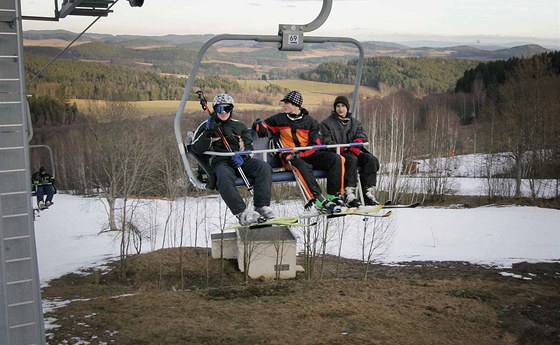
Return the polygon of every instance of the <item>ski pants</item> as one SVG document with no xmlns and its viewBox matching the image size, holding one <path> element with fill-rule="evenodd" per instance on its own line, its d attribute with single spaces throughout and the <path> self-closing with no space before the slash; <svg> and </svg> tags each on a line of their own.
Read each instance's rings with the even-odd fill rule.
<svg viewBox="0 0 560 345">
<path fill-rule="evenodd" d="M 360 176 L 361 180 L 362 190 L 365 190 L 370 187 L 376 186 L 377 178 L 377 173 L 380 167 L 377 157 L 367 152 L 362 151 L 360 155 L 356 156 L 348 152 L 340 153 L 345 159 L 345 168 L 346 172 L 344 181 L 346 186 L 351 187 L 357 187 L 358 168 L 361 168 Z"/>
<path fill-rule="evenodd" d="M 313 169 L 325 170 L 327 173 L 327 193 L 333 195 L 343 195 L 344 185 L 343 181 L 344 173 L 344 158 L 334 152 L 326 151 L 317 151 L 311 155 L 303 158 L 296 158 L 291 161 L 293 169 L 304 188 L 308 197 L 316 199 L 322 200 L 322 193 L 319 185 L 313 175 Z"/>
<path fill-rule="evenodd" d="M 213 171 L 215 175 L 217 189 L 226 204 L 232 213 L 236 215 L 244 211 L 247 207 L 244 201 L 236 187 L 235 182 L 236 178 L 240 175 L 238 169 L 230 165 L 228 161 L 222 161 L 213 166 Z M 247 158 L 241 168 L 249 180 L 253 183 L 254 202 L 254 207 L 270 206 L 272 178 L 272 168 L 267 162 L 260 160 L 251 158 Z"/>
<path fill-rule="evenodd" d="M 37 189 L 36 194 L 37 198 L 37 202 L 52 202 L 52 201 L 54 194 L 54 187 L 51 185 L 37 185 Z M 44 200 L 45 194 L 46 196 L 46 200 Z"/>
</svg>

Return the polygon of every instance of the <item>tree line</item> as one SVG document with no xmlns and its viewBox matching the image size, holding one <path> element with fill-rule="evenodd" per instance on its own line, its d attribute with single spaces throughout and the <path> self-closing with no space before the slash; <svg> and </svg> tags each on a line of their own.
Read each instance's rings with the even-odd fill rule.
<svg viewBox="0 0 560 345">
<path fill-rule="evenodd" d="M 364 59 L 364 64 L 361 85 L 368 86 L 381 90 L 385 88 L 396 90 L 403 89 L 421 95 L 443 92 L 453 89 L 457 80 L 463 75 L 464 71 L 476 67 L 480 62 L 475 60 L 430 58 L 420 58 L 374 57 Z M 346 63 L 334 62 L 321 63 L 315 70 L 301 73 L 301 77 L 305 79 L 338 84 L 353 84 L 355 80 L 357 60 Z"/>
</svg>

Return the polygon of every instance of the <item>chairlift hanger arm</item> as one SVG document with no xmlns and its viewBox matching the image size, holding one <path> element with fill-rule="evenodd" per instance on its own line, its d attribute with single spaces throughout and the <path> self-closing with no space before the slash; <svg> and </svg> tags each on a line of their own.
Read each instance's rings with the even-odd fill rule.
<svg viewBox="0 0 560 345">
<path fill-rule="evenodd" d="M 270 43 L 278 43 L 279 50 L 294 51 L 299 51 L 303 49 L 304 43 L 325 43 L 329 42 L 348 43 L 354 44 L 358 48 L 359 54 L 358 61 L 356 67 L 356 76 L 353 94 L 353 100 L 350 111 L 354 114 L 358 102 L 359 88 L 361 81 L 363 65 L 364 53 L 361 43 L 356 40 L 351 38 L 335 37 L 316 37 L 310 36 L 303 39 L 303 32 L 307 32 L 312 31 L 318 28 L 325 22 L 329 15 L 332 7 L 332 0 L 323 0 L 323 6 L 319 14 L 316 19 L 309 23 L 304 25 L 280 25 L 278 35 L 242 35 L 226 34 L 218 35 L 210 39 L 201 47 L 193 64 L 174 120 L 174 131 L 180 155 L 190 180 L 196 187 L 203 188 L 204 184 L 197 180 L 190 166 L 187 155 L 187 147 L 182 135 L 181 127 L 182 117 L 202 60 L 207 50 L 213 45 L 218 42 L 226 40 L 243 41 L 250 41 Z M 290 41 L 293 36 L 295 38 L 294 42 Z"/>
<path fill-rule="evenodd" d="M 181 130 L 181 121 L 184 110 L 196 78 L 202 59 L 209 48 L 217 42 L 228 40 L 241 41 L 252 41 L 270 43 L 281 42 L 282 37 L 275 35 L 258 35 L 260 36 L 248 35 L 221 34 L 214 37 L 207 41 L 200 49 L 186 84 L 183 95 L 176 113 L 174 124 L 175 135 L 180 147 L 183 142 Z M 356 69 L 356 82 L 354 87 L 353 96 L 354 101 L 358 99 L 359 89 L 362 74 L 364 54 L 363 48 L 360 42 L 352 38 L 340 37 L 322 37 L 308 36 L 305 43 L 324 43 L 333 42 L 354 44 L 358 48 L 359 52 L 358 63 Z M 354 113 L 357 101 L 352 102 L 350 111 Z"/>
</svg>

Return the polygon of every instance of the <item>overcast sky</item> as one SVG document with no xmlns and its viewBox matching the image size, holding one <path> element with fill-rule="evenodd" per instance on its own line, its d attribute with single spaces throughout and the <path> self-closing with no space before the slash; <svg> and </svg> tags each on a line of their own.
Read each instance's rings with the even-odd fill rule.
<svg viewBox="0 0 560 345">
<path fill-rule="evenodd" d="M 323 26 L 307 35 L 322 36 L 347 36 L 362 40 L 399 41 L 425 39 L 467 41 L 486 43 L 523 40 L 544 44 L 560 46 L 560 0 L 401 0 L 333 0 L 333 6 L 329 17 Z M 277 34 L 279 24 L 307 24 L 316 18 L 322 6 L 321 0 L 145 0 L 145 6 L 132 8 L 126 0 L 120 0 L 113 8 L 113 13 L 97 22 L 88 32 L 96 33 L 154 35 L 179 34 Z M 63 29 L 76 32 L 84 30 L 94 17 L 67 17 L 57 22 L 35 21 L 24 21 L 24 30 L 41 29 Z M 54 16 L 54 0 L 21 0 L 23 15 Z"/>
</svg>

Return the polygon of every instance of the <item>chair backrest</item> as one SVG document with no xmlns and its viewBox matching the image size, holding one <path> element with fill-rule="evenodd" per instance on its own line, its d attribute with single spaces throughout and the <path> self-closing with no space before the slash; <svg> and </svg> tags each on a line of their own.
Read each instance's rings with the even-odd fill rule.
<svg viewBox="0 0 560 345">
<path fill-rule="evenodd" d="M 254 154 L 253 158 L 263 160 L 270 164 L 273 169 L 272 180 L 273 183 L 289 182 L 295 182 L 295 177 L 293 172 L 285 170 L 277 154 L 275 153 L 259 153 Z M 216 182 L 215 177 L 211 171 L 209 161 L 208 155 L 202 155 L 194 153 L 190 149 L 190 145 L 186 145 L 186 149 L 187 155 L 194 159 L 198 165 L 197 176 L 205 184 L 207 189 L 216 189 Z M 253 141 L 253 146 L 254 150 L 265 150 L 274 148 L 272 145 L 272 138 L 270 137 L 259 138 L 257 134 L 253 129 L 249 129 L 251 133 Z M 326 178 L 326 172 L 322 170 L 314 170 L 313 174 L 317 179 Z M 235 180 L 236 186 L 245 186 L 244 180 L 240 177 Z M 253 183 L 252 179 L 248 178 L 250 183 Z"/>
<path fill-rule="evenodd" d="M 258 153 L 253 156 L 253 158 L 263 160 L 269 163 L 273 169 L 272 180 L 273 183 L 290 182 L 294 182 L 295 178 L 294 173 L 290 171 L 286 171 L 277 153 Z M 259 138 L 255 130 L 250 129 L 253 140 L 253 146 L 254 150 L 263 150 L 275 148 L 271 135 L 270 137 Z M 322 170 L 314 170 L 313 174 L 317 179 L 326 178 L 326 172 Z M 244 185 L 244 181 L 239 177 L 236 181 L 236 185 L 240 186 Z"/>
</svg>

